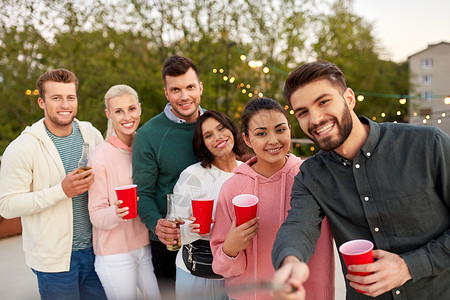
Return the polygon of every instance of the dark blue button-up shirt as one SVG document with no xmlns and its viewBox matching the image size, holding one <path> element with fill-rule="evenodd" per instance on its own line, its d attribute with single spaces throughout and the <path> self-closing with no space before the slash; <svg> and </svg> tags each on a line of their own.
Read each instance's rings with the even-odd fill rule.
<svg viewBox="0 0 450 300">
<path fill-rule="evenodd" d="M 380 296 L 376 299 L 450 299 L 450 139 L 448 135 L 436 128 L 430 127 L 388 123 L 378 124 L 360 116 L 361 123 L 369 124 L 370 128 L 368 139 L 353 160 L 349 161 L 334 152 L 320 152 L 303 163 L 293 185 L 290 211 L 277 236 L 272 253 L 274 266 L 278 268 L 285 256 L 294 255 L 303 261 L 307 261 L 314 251 L 316 242 L 320 234 L 320 224 L 324 214 L 328 218 L 338 247 L 344 242 L 354 239 L 369 239 L 375 244 L 375 249 L 382 249 L 403 256 L 413 278 L 402 286 Z M 347 299 L 368 299 L 364 295 L 357 292 L 349 286 L 347 281 Z M 341 258 L 344 273 L 348 272 Z"/>
</svg>

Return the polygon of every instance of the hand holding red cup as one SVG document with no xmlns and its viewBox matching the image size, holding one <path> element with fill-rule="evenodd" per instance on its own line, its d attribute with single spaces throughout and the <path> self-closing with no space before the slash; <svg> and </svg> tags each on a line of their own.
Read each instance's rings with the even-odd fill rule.
<svg viewBox="0 0 450 300">
<path fill-rule="evenodd" d="M 372 263 L 374 260 L 372 251 L 374 246 L 372 242 L 367 240 L 361 239 L 352 240 L 347 242 L 343 244 L 339 247 L 339 251 L 342 255 L 344 261 L 347 268 L 351 265 L 355 265 L 366 264 Z M 365 276 L 372 274 L 369 272 L 356 272 L 348 270 L 349 273 L 353 275 Z M 355 290 L 361 293 L 365 293 L 361 291 Z"/>
<path fill-rule="evenodd" d="M 137 185 L 132 184 L 134 185 L 128 185 L 116 187 L 115 190 L 118 200 L 122 200 L 123 202 L 120 206 L 120 208 L 124 207 L 128 207 L 129 208 L 128 212 L 130 213 L 122 218 L 125 219 L 132 219 L 137 217 Z"/>
<path fill-rule="evenodd" d="M 197 199 L 192 199 L 192 205 L 193 215 L 196 219 L 195 223 L 200 225 L 198 234 L 206 234 L 210 232 L 212 220 L 212 215 L 214 204 L 214 199 L 206 198 L 201 198 Z"/>
<path fill-rule="evenodd" d="M 236 218 L 236 226 L 243 224 L 256 217 L 257 211 L 257 205 L 259 201 L 258 197 L 254 195 L 250 194 L 243 194 L 234 197 L 232 201 L 234 207 Z"/>
</svg>

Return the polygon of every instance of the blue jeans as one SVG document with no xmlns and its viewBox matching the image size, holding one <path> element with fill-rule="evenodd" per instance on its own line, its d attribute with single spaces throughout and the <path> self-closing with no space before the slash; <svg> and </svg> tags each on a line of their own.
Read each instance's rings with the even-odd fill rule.
<svg viewBox="0 0 450 300">
<path fill-rule="evenodd" d="M 40 296 L 42 300 L 49 300 L 62 299 L 66 300 L 93 299 L 107 299 L 102 285 L 94 269 L 94 262 L 95 258 L 92 247 L 82 250 L 72 251 L 70 266 L 70 270 L 65 272 L 50 273 L 33 270 L 33 271 L 37 276 Z"/>
</svg>

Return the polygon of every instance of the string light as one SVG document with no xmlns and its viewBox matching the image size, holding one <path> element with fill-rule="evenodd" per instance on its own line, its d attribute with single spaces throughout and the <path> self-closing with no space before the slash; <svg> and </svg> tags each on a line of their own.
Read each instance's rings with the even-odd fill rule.
<svg viewBox="0 0 450 300">
<path fill-rule="evenodd" d="M 399 98 L 399 103 L 403 105 L 406 104 L 407 101 L 406 98 L 401 98 L 400 100 Z"/>
<path fill-rule="evenodd" d="M 444 102 L 447 106 L 448 105 L 450 104 L 450 96 L 448 96 L 444 98 Z"/>
<path fill-rule="evenodd" d="M 32 91 L 29 89 L 28 88 L 25 92 L 25 95 L 29 96 L 33 95 L 35 96 L 39 95 L 39 91 L 36 89 Z"/>
<path fill-rule="evenodd" d="M 364 95 L 358 95 L 357 98 L 358 101 L 362 102 L 364 99 Z"/>
</svg>

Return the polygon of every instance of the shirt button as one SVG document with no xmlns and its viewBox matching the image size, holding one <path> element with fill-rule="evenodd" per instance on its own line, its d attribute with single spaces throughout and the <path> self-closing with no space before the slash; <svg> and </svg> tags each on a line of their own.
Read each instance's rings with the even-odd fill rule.
<svg viewBox="0 0 450 300">
<path fill-rule="evenodd" d="M 379 232 L 380 229 L 377 227 L 375 227 L 374 230 L 375 232 Z"/>
<path fill-rule="evenodd" d="M 372 155 L 370 154 L 372 153 L 368 152 L 367 151 L 366 156 L 370 157 Z"/>
<path fill-rule="evenodd" d="M 398 291 L 397 289 L 395 292 L 396 295 L 399 295 L 400 293 L 399 289 Z"/>
<path fill-rule="evenodd" d="M 364 197 L 365 202 L 366 201 L 369 201 L 369 197 Z"/>
<path fill-rule="evenodd" d="M 359 169 L 361 167 L 359 166 L 361 165 L 357 164 L 356 163 L 355 168 Z"/>
</svg>

